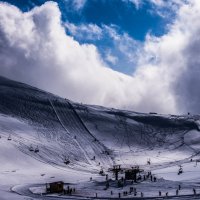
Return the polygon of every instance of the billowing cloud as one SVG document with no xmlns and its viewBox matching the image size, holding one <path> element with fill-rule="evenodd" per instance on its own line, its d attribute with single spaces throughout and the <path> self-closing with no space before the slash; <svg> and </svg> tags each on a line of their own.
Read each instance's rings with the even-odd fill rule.
<svg viewBox="0 0 200 200">
<path fill-rule="evenodd" d="M 76 25 L 72 23 L 68 22 L 65 22 L 64 25 L 67 30 L 71 35 L 76 36 L 76 38 L 88 40 L 98 40 L 102 38 L 103 32 L 102 28 L 98 26 L 95 24 L 84 24 Z"/>
<path fill-rule="evenodd" d="M 116 56 L 112 55 L 111 51 L 112 50 L 108 49 L 105 54 L 106 54 L 105 60 L 114 65 L 117 63 L 118 59 Z"/>
<path fill-rule="evenodd" d="M 138 54 L 140 50 L 142 45 L 141 42 L 137 41 L 131 37 L 126 33 L 121 33 L 120 35 L 117 31 L 117 27 L 113 25 L 107 26 L 108 25 L 103 25 L 103 30 L 104 34 L 106 32 L 112 40 L 114 45 L 114 48 L 120 52 L 123 56 L 127 58 L 128 62 L 132 63 L 132 64 L 136 63 L 136 60 L 138 56 Z"/>
<path fill-rule="evenodd" d="M 85 5 L 87 1 L 88 0 L 72 0 L 74 1 L 68 0 L 64 0 L 64 1 L 72 3 L 73 9 L 74 7 L 77 11 L 78 10 L 82 9 Z"/>
<path fill-rule="evenodd" d="M 133 5 L 138 9 L 142 8 L 144 4 L 150 4 L 152 7 L 153 8 L 149 10 L 152 14 L 156 14 L 164 18 L 169 18 L 173 16 L 179 10 L 181 6 L 186 5 L 184 4 L 191 2 L 188 0 L 153 0 L 122 0 L 123 2 L 135 4 Z"/>
<path fill-rule="evenodd" d="M 66 34 L 64 26 L 61 21 L 61 14 L 57 5 L 55 2 L 49 2 L 28 12 L 23 13 L 15 7 L 4 3 L 0 3 L 0 74 L 16 80 L 25 82 L 76 101 L 115 107 L 132 109 L 138 111 L 157 111 L 163 113 L 171 113 L 191 111 L 193 112 L 200 111 L 199 104 L 200 96 L 198 92 L 199 78 L 200 73 L 199 66 L 199 54 L 198 56 L 200 42 L 199 35 L 200 25 L 199 21 L 200 13 L 200 4 L 199 0 L 192 0 L 190 5 L 184 4 L 177 12 L 177 18 L 172 25 L 168 27 L 169 30 L 167 34 L 161 37 L 155 37 L 148 35 L 137 59 L 138 67 L 132 76 L 128 76 L 112 70 L 105 63 L 94 45 L 88 44 L 80 44 L 72 37 Z"/>
</svg>

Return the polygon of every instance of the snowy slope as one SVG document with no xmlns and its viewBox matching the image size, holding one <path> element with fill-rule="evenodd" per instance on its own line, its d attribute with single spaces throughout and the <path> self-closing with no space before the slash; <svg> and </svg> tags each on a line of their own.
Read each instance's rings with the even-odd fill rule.
<svg viewBox="0 0 200 200">
<path fill-rule="evenodd" d="M 98 177 L 98 172 L 102 168 L 106 171 L 115 164 L 120 164 L 124 167 L 130 167 L 134 165 L 140 165 L 143 169 L 152 171 L 161 178 L 171 181 L 193 181 L 195 185 L 199 180 L 200 176 L 195 176 L 199 169 L 198 165 L 195 166 L 196 162 L 191 162 L 199 159 L 200 148 L 199 123 L 200 117 L 189 115 L 181 116 L 138 113 L 97 106 L 79 104 L 40 90 L 36 88 L 0 77 L 0 158 L 1 162 L 0 171 L 0 193 L 3 199 L 9 199 L 13 194 L 9 193 L 9 190 L 13 185 L 16 190 L 23 191 L 25 189 L 16 189 L 17 185 L 26 184 L 38 184 L 48 182 L 54 180 L 60 180 L 73 183 L 89 180 L 89 176 Z M 177 171 L 180 165 L 185 166 L 185 172 L 182 176 L 178 176 Z M 30 146 L 35 150 L 38 146 L 39 152 L 30 151 Z M 151 165 L 147 166 L 147 159 L 151 158 Z M 64 162 L 65 158 L 71 162 L 67 166 Z M 153 196 L 153 191 L 148 194 Z"/>
</svg>

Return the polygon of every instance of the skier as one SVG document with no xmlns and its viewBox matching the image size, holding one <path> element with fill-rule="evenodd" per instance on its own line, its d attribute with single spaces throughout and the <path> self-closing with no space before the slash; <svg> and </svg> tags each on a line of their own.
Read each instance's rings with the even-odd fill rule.
<svg viewBox="0 0 200 200">
<path fill-rule="evenodd" d="M 69 191 L 70 196 L 72 193 L 72 187 Z"/>
<path fill-rule="evenodd" d="M 160 190 L 159 192 L 159 196 L 163 195 L 162 194 Z"/>
<path fill-rule="evenodd" d="M 106 185 L 106 189 L 110 188 L 109 187 L 109 182 L 107 180 Z"/>
<path fill-rule="evenodd" d="M 141 192 L 141 196 L 143 199 L 144 194 L 143 196 L 143 192 Z"/>
<path fill-rule="evenodd" d="M 134 196 L 138 195 L 137 194 L 136 188 L 134 188 Z"/>
<path fill-rule="evenodd" d="M 193 190 L 194 195 L 196 195 L 196 189 L 194 187 Z"/>
<path fill-rule="evenodd" d="M 177 188 L 176 192 L 176 196 L 180 195 L 179 194 L 179 190 Z"/>
<path fill-rule="evenodd" d="M 136 188 L 134 188 L 134 193 L 136 193 Z"/>
</svg>

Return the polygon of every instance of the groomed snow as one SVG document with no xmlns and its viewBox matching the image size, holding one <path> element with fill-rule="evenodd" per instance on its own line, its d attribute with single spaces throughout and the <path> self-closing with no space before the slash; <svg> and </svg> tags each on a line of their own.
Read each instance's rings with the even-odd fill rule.
<svg viewBox="0 0 200 200">
<path fill-rule="evenodd" d="M 66 199 L 70 199 L 71 197 L 59 194 L 45 195 L 41 196 L 45 191 L 45 184 L 50 182 L 61 181 L 65 182 L 65 188 L 69 186 L 77 189 L 72 198 L 81 199 L 88 197 L 93 198 L 97 194 L 98 198 L 117 198 L 120 192 L 123 198 L 135 198 L 134 193 L 124 196 L 123 191 L 129 191 L 130 187 L 136 188 L 138 197 L 143 193 L 144 197 L 157 197 L 160 190 L 164 196 L 167 191 L 169 196 L 174 196 L 179 185 L 181 185 L 178 198 L 183 199 L 199 198 L 193 196 L 193 189 L 196 189 L 197 194 L 200 194 L 200 177 L 199 173 L 200 167 L 200 159 L 199 155 L 200 151 L 199 116 L 176 116 L 152 114 L 142 114 L 129 111 L 121 111 L 116 109 L 85 105 L 72 102 L 34 88 L 2 78 L 0 78 L 0 156 L 1 163 L 0 168 L 0 200 L 45 199 L 49 199 L 53 200 L 62 198 Z M 126 182 L 123 188 L 118 188 L 110 169 L 116 164 L 120 164 L 122 168 L 129 168 L 138 164 L 144 170 L 143 175 L 151 171 L 152 175 L 157 177 L 157 181 L 153 183 L 150 179 L 137 183 Z M 110 187 L 105 191 L 105 176 L 98 175 L 101 169 L 108 174 L 110 181 Z M 178 176 L 178 171 L 181 165 L 183 169 L 183 173 Z M 150 158 L 151 164 L 146 163 Z M 71 163 L 65 164 L 66 159 Z M 38 148 L 39 152 L 33 152 Z M 125 174 L 120 174 L 121 178 Z M 171 200 L 176 197 L 170 197 Z"/>
</svg>

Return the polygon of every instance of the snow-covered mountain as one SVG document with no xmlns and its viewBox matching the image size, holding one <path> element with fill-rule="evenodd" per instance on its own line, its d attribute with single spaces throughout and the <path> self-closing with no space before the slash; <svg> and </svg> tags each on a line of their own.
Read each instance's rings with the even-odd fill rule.
<svg viewBox="0 0 200 200">
<path fill-rule="evenodd" d="M 99 172 L 102 168 L 105 172 L 114 165 L 119 164 L 125 168 L 130 168 L 131 166 L 138 165 L 145 170 L 150 170 L 160 178 L 169 182 L 168 186 L 170 186 L 174 189 L 180 182 L 174 183 L 174 181 L 193 181 L 192 184 L 196 185 L 200 179 L 197 162 L 199 158 L 200 146 L 200 132 L 199 128 L 200 116 L 186 115 L 182 116 L 168 115 L 161 115 L 154 113 L 145 114 L 105 107 L 76 103 L 30 86 L 1 77 L 0 78 L 0 158 L 1 162 L 0 171 L 0 193 L 3 199 L 23 199 L 23 195 L 35 198 L 40 198 L 38 196 L 28 192 L 24 189 L 30 184 L 41 184 L 52 181 L 58 180 L 62 180 L 69 183 L 85 182 L 91 176 L 95 177 L 99 180 Z M 180 164 L 184 167 L 185 173 L 180 176 L 176 174 Z M 10 192 L 10 186 L 13 191 L 23 194 L 22 197 Z M 154 197 L 154 192 L 149 188 L 149 195 Z M 192 189 L 185 184 L 186 191 Z M 146 165 L 149 158 L 151 161 L 151 165 Z M 194 168 L 195 162 L 197 166 Z M 90 192 L 86 194 L 90 196 Z"/>
</svg>

